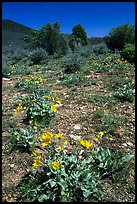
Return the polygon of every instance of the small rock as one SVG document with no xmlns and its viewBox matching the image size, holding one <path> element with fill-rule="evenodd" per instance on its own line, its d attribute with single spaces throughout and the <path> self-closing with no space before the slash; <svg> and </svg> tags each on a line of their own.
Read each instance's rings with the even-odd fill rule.
<svg viewBox="0 0 137 204">
<path fill-rule="evenodd" d="M 81 129 L 81 125 L 80 124 L 76 124 L 76 126 L 75 124 L 73 128 L 77 130 Z"/>
<path fill-rule="evenodd" d="M 8 81 L 12 79 L 9 78 L 2 78 L 2 80 Z"/>
<path fill-rule="evenodd" d="M 81 137 L 76 135 L 70 134 L 69 134 L 69 137 L 75 140 L 81 139 L 79 138 Z"/>
<path fill-rule="evenodd" d="M 127 145 L 128 144 L 124 143 L 123 142 L 122 147 L 127 147 Z"/>
<path fill-rule="evenodd" d="M 127 142 L 127 145 L 132 146 L 134 145 L 130 142 Z"/>
</svg>

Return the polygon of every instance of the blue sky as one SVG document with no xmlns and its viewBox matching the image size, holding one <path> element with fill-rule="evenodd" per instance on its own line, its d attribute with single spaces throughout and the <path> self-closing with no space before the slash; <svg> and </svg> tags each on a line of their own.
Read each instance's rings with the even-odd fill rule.
<svg viewBox="0 0 137 204">
<path fill-rule="evenodd" d="M 135 24 L 135 2 L 2 2 L 2 19 L 8 19 L 17 22 L 34 29 L 38 30 L 44 25 L 48 23 L 53 23 L 57 21 L 60 23 L 60 28 L 61 32 L 66 33 L 71 33 L 73 27 L 77 24 L 81 24 L 86 32 L 88 37 L 101 37 L 107 35 L 112 28 L 127 23 L 131 24 Z"/>
</svg>

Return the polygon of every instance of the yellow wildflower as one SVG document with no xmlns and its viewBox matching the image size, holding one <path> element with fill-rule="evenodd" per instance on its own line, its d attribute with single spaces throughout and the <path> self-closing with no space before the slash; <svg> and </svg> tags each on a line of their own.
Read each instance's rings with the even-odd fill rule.
<svg viewBox="0 0 137 204">
<path fill-rule="evenodd" d="M 36 167 L 37 167 L 41 164 L 40 163 L 41 156 L 37 156 L 34 160 L 33 166 Z"/>
<path fill-rule="evenodd" d="M 56 96 L 56 100 L 59 100 L 59 98 L 60 97 Z"/>
<path fill-rule="evenodd" d="M 21 123 L 18 123 L 17 126 L 20 127 L 21 125 Z"/>
<path fill-rule="evenodd" d="M 50 96 L 46 95 L 45 97 L 44 95 L 44 98 L 50 100 Z"/>
<path fill-rule="evenodd" d="M 30 125 L 33 121 L 31 120 L 29 120 Z"/>
<path fill-rule="evenodd" d="M 15 111 L 15 112 L 17 115 L 19 111 L 18 107 Z"/>
<path fill-rule="evenodd" d="M 19 104 L 15 111 L 16 114 L 18 114 L 19 110 L 22 109 L 22 105 L 20 104 Z"/>
<path fill-rule="evenodd" d="M 114 139 L 110 137 L 107 139 L 111 141 Z"/>
<path fill-rule="evenodd" d="M 51 132 L 47 132 L 43 134 L 42 137 L 42 143 L 43 141 L 42 145 L 43 147 L 48 145 L 50 142 L 52 137 L 52 133 Z"/>
<path fill-rule="evenodd" d="M 85 147 L 88 148 L 92 147 L 93 145 L 93 144 L 86 140 L 83 140 L 79 139 L 80 144 Z"/>
<path fill-rule="evenodd" d="M 54 161 L 52 166 L 55 170 L 59 169 L 60 165 L 60 161 Z"/>
<path fill-rule="evenodd" d="M 53 112 L 57 112 L 57 108 L 56 105 L 52 104 L 51 105 L 51 109 Z"/>
<path fill-rule="evenodd" d="M 55 134 L 55 138 L 61 139 L 62 138 L 64 134 L 62 133 L 57 133 L 59 134 Z"/>
<path fill-rule="evenodd" d="M 25 75 L 20 78 L 24 78 L 24 79 L 29 77 Z"/>
<path fill-rule="evenodd" d="M 64 150 L 64 146 L 59 146 L 58 149 L 63 151 Z"/>
<path fill-rule="evenodd" d="M 59 100 L 55 101 L 60 105 L 62 105 L 61 101 Z"/>
<path fill-rule="evenodd" d="M 37 101 L 37 99 L 33 99 L 33 100 L 30 101 L 33 102 Z"/>
<path fill-rule="evenodd" d="M 37 80 L 33 83 L 38 84 L 39 84 L 39 81 Z"/>
<path fill-rule="evenodd" d="M 21 108 L 22 110 L 22 105 L 20 103 L 18 107 L 20 111 Z"/>
<path fill-rule="evenodd" d="M 19 134 L 17 130 L 16 132 L 15 130 L 14 135 L 18 135 Z"/>
<path fill-rule="evenodd" d="M 36 121 L 34 122 L 35 126 L 39 127 L 37 126 L 39 126 L 37 122 Z"/>
<path fill-rule="evenodd" d="M 68 143 L 67 139 L 65 142 L 64 140 L 64 144 L 67 145 Z"/>
<path fill-rule="evenodd" d="M 32 157 L 36 155 L 36 151 L 32 151 L 31 156 Z"/>
<path fill-rule="evenodd" d="M 99 139 L 98 137 L 94 137 L 94 139 L 93 140 L 97 142 Z"/>
<path fill-rule="evenodd" d="M 33 129 L 37 130 L 37 126 L 33 126 Z"/>
<path fill-rule="evenodd" d="M 44 82 L 43 81 L 42 77 L 40 77 L 39 80 L 40 83 Z"/>
<path fill-rule="evenodd" d="M 101 131 L 97 133 L 102 136 L 105 134 L 103 133 L 105 132 Z"/>
</svg>

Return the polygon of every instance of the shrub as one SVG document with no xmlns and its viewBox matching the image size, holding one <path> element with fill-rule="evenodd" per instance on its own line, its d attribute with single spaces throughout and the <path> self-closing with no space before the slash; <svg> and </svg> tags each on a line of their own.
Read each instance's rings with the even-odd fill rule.
<svg viewBox="0 0 137 204">
<path fill-rule="evenodd" d="M 43 84 L 43 80 L 41 76 L 37 77 L 34 77 L 30 79 L 27 79 L 30 77 L 24 76 L 16 82 L 15 87 L 20 88 L 18 87 L 23 87 L 23 91 L 24 90 L 28 92 L 32 92 L 32 91 L 37 89 L 41 87 L 40 86 Z"/>
<path fill-rule="evenodd" d="M 95 125 L 97 129 L 97 131 L 102 131 L 102 130 L 107 132 L 109 134 L 113 135 L 115 133 L 115 129 L 117 128 L 120 123 L 120 119 L 119 121 L 116 117 L 106 114 L 102 108 L 97 109 L 96 111 L 94 111 L 93 115 L 93 119 L 95 123 Z"/>
<path fill-rule="evenodd" d="M 19 61 L 25 59 L 23 58 L 28 58 L 28 51 L 24 49 L 23 50 L 19 49 L 16 49 L 13 54 L 12 56 L 12 60 L 13 64 L 15 64 L 19 62 Z"/>
<path fill-rule="evenodd" d="M 57 98 L 50 94 L 48 90 L 39 89 L 33 90 L 33 93 L 29 96 L 20 97 L 19 100 L 23 107 L 27 107 L 26 111 L 26 115 L 25 120 L 27 123 L 31 121 L 34 124 L 36 122 L 46 125 L 50 123 L 51 119 L 53 119 L 55 116 L 57 112 L 57 108 L 56 104 L 58 104 L 58 102 Z M 18 111 L 18 107 L 16 110 Z"/>
<path fill-rule="evenodd" d="M 120 100 L 121 101 L 127 101 L 132 102 L 134 100 L 135 90 L 132 84 L 130 83 L 126 84 L 125 84 L 116 91 L 116 93 L 114 93 L 114 96 Z"/>
<path fill-rule="evenodd" d="M 10 77 L 11 73 L 11 71 L 9 63 L 6 61 L 2 63 L 2 77 Z"/>
<path fill-rule="evenodd" d="M 135 63 L 135 44 L 126 44 L 123 49 L 120 53 L 121 57 L 125 59 L 126 60 L 131 63 Z"/>
<path fill-rule="evenodd" d="M 109 50 L 105 44 L 101 44 L 99 45 L 94 45 L 93 48 L 93 53 L 97 54 L 95 55 L 102 54 L 106 54 L 110 51 Z"/>
<path fill-rule="evenodd" d="M 114 51 L 116 50 L 114 49 L 118 49 L 119 51 L 123 49 L 126 43 L 131 43 L 131 44 L 135 43 L 135 26 L 127 24 L 123 24 L 125 25 L 118 26 L 114 28 L 112 28 L 108 35 L 108 36 L 105 37 L 105 42 L 108 48 Z"/>
<path fill-rule="evenodd" d="M 92 144 L 86 140 L 81 140 L 80 142 L 84 152 L 80 157 L 80 150 L 76 149 L 75 154 L 69 151 L 69 155 L 67 152 L 65 143 L 60 139 L 60 143 L 62 141 L 62 149 L 56 148 L 57 142 L 54 142 L 52 133 L 48 132 L 41 136 L 47 141 L 45 149 L 46 152 L 41 155 L 35 154 L 35 157 L 33 165 L 36 169 L 33 173 L 29 175 L 29 178 L 24 179 L 19 186 L 19 190 L 21 191 L 22 197 L 29 199 L 33 199 L 33 201 L 46 202 L 65 202 L 82 201 L 80 202 L 88 201 L 92 202 L 99 201 L 105 201 L 105 197 L 103 195 L 102 190 L 105 186 L 103 180 L 105 177 L 109 177 L 121 172 L 122 170 L 129 169 L 129 164 L 134 155 L 125 155 L 121 153 L 113 152 L 107 148 L 94 148 L 90 151 L 86 151 L 87 146 L 84 148 L 85 141 L 89 144 Z M 127 175 L 123 170 L 121 178 Z"/>
<path fill-rule="evenodd" d="M 45 60 L 48 58 L 48 54 L 45 50 L 41 48 L 37 48 L 37 49 L 31 51 L 29 57 L 32 63 L 35 64 L 40 64 Z"/>
<path fill-rule="evenodd" d="M 77 53 L 76 52 L 74 53 L 70 52 L 65 56 L 64 57 L 62 63 L 63 61 L 63 65 L 65 69 L 65 73 L 72 73 L 78 70 L 80 70 L 81 66 L 83 62 L 83 58 Z"/>
<path fill-rule="evenodd" d="M 18 149 L 18 148 L 23 150 L 26 151 L 31 151 L 35 148 L 35 144 L 36 142 L 34 138 L 34 133 L 35 131 L 33 130 L 31 126 L 30 126 L 28 130 L 27 129 L 19 128 L 15 130 L 13 130 L 10 136 L 9 140 L 9 144 L 11 147 L 11 149 L 16 148 L 14 149 Z"/>
<path fill-rule="evenodd" d="M 92 47 L 90 46 L 76 46 L 75 51 L 76 52 L 82 56 L 83 57 L 90 57 L 92 54 Z"/>
</svg>

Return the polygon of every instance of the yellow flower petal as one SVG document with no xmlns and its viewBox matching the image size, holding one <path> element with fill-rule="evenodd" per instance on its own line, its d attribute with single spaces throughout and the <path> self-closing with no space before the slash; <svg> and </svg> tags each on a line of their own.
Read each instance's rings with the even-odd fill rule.
<svg viewBox="0 0 137 204">
<path fill-rule="evenodd" d="M 60 165 L 60 161 L 54 161 L 52 166 L 55 170 L 59 169 Z"/>
<path fill-rule="evenodd" d="M 62 105 L 61 101 L 59 100 L 55 101 L 60 105 Z"/>
<path fill-rule="evenodd" d="M 16 115 L 17 114 L 19 113 L 19 109 L 17 108 L 15 111 Z"/>
<path fill-rule="evenodd" d="M 33 129 L 37 130 L 37 126 L 33 126 Z"/>
<path fill-rule="evenodd" d="M 55 104 L 51 104 L 51 109 L 53 112 L 57 112 L 57 108 Z"/>
<path fill-rule="evenodd" d="M 33 99 L 33 100 L 30 101 L 33 102 L 37 101 L 37 99 Z"/>
<path fill-rule="evenodd" d="M 114 139 L 110 137 L 107 139 L 111 141 Z"/>
<path fill-rule="evenodd" d="M 46 95 L 48 96 L 44 96 L 44 98 L 50 100 L 50 96 Z"/>
<path fill-rule="evenodd" d="M 16 131 L 15 130 L 14 135 L 18 135 L 19 133 L 20 132 Z"/>
<path fill-rule="evenodd" d="M 65 142 L 64 140 L 64 144 L 67 145 L 68 143 L 67 139 Z"/>
<path fill-rule="evenodd" d="M 36 155 L 36 151 L 32 151 L 31 156 L 32 157 Z"/>
<path fill-rule="evenodd" d="M 55 138 L 61 139 L 62 138 L 64 134 L 62 133 L 57 133 L 59 134 L 55 134 Z"/>
<path fill-rule="evenodd" d="M 42 146 L 46 146 L 51 142 L 52 134 L 51 132 L 47 132 L 43 134 L 42 137 Z"/>
<path fill-rule="evenodd" d="M 41 164 L 40 163 L 41 156 L 37 156 L 34 160 L 33 164 L 31 164 L 35 167 L 37 167 Z"/>
<path fill-rule="evenodd" d="M 79 139 L 78 141 L 79 141 L 81 145 L 87 148 L 89 148 L 93 146 L 93 143 L 88 142 L 90 141 L 84 140 Z"/>
<path fill-rule="evenodd" d="M 97 142 L 99 139 L 98 137 L 94 137 L 93 140 Z"/>
<path fill-rule="evenodd" d="M 58 149 L 63 151 L 64 149 L 64 147 L 63 146 L 59 146 Z"/>
<path fill-rule="evenodd" d="M 105 132 L 101 131 L 97 133 L 102 136 L 105 134 L 103 133 Z"/>
<path fill-rule="evenodd" d="M 17 126 L 20 127 L 21 125 L 21 123 L 18 123 Z"/>
</svg>

